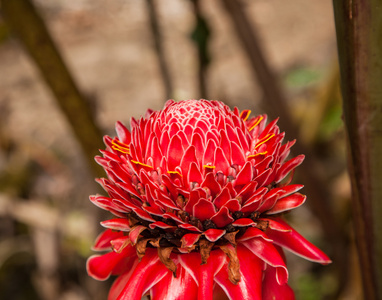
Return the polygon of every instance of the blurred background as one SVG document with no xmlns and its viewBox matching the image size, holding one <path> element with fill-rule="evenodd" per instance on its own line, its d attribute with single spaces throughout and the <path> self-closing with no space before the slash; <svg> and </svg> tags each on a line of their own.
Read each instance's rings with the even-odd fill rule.
<svg viewBox="0 0 382 300">
<path fill-rule="evenodd" d="M 107 290 L 112 281 L 98 282 L 88 277 L 85 268 L 86 259 L 92 254 L 91 246 L 100 229 L 99 220 L 111 217 L 92 205 L 88 199 L 89 195 L 102 192 L 93 179 L 102 175 L 92 157 L 102 145 L 102 134 L 114 135 L 114 125 L 117 119 L 128 125 L 131 117 L 139 118 L 148 108 L 160 110 L 167 99 L 214 99 L 223 101 L 232 108 L 251 109 L 252 115 L 267 113 L 273 118 L 279 116 L 281 129 L 286 131 L 288 139 L 298 139 L 294 154 L 306 153 L 307 159 L 296 173 L 294 183 L 303 182 L 308 199 L 305 205 L 287 216 L 295 228 L 326 252 L 334 260 L 332 265 L 323 267 L 288 254 L 290 283 L 296 291 L 297 299 L 361 299 L 359 273 L 355 256 L 349 203 L 350 191 L 346 168 L 345 134 L 343 130 L 332 1 L 280 0 L 165 0 L 79 0 L 75 1 L 53 0 L 34 0 L 35 12 L 27 0 L 17 1 L 26 5 L 24 10 L 13 7 L 5 0 L 0 5 L 0 299 L 79 300 L 106 299 Z M 64 61 L 62 66 L 54 60 L 46 32 L 33 24 L 35 15 L 40 16 Z M 60 77 L 66 67 L 71 77 Z"/>
</svg>

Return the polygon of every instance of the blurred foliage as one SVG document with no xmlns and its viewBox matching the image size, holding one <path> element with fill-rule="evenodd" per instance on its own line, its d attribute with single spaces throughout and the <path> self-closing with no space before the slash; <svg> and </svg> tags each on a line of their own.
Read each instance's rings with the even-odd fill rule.
<svg viewBox="0 0 382 300">
<path fill-rule="evenodd" d="M 313 69 L 304 67 L 300 67 L 291 70 L 286 74 L 285 79 L 284 79 L 287 86 L 293 89 L 299 89 L 303 88 L 305 89 L 312 86 L 313 85 L 318 83 L 322 77 L 322 72 L 316 69 Z"/>
</svg>

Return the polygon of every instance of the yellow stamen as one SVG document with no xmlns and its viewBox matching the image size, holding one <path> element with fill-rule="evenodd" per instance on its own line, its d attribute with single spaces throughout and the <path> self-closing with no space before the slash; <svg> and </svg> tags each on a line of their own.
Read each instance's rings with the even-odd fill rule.
<svg viewBox="0 0 382 300">
<path fill-rule="evenodd" d="M 153 168 L 152 166 L 142 163 L 137 161 L 131 160 L 132 163 L 141 165 L 146 167 Z"/>
<path fill-rule="evenodd" d="M 216 167 L 215 166 L 205 165 L 202 167 L 206 168 L 215 169 Z"/>
<path fill-rule="evenodd" d="M 267 134 L 262 140 L 257 143 L 254 149 L 258 148 L 260 146 L 266 142 L 268 141 L 276 135 L 274 134 Z"/>
<path fill-rule="evenodd" d="M 114 149 L 115 150 L 126 154 L 130 154 L 129 147 L 129 146 L 123 143 L 118 140 L 114 139 L 113 141 L 112 139 L 112 149 Z"/>
<path fill-rule="evenodd" d="M 253 155 L 250 155 L 246 158 L 252 158 L 256 157 L 260 155 L 263 155 L 267 154 L 267 151 L 263 151 L 265 152 L 260 152 Z"/>
<path fill-rule="evenodd" d="M 258 124 L 259 126 L 259 123 L 263 120 L 263 116 L 259 116 L 258 120 L 256 120 L 256 121 L 249 130 L 250 131 L 252 131 Z"/>
<path fill-rule="evenodd" d="M 245 121 L 248 119 L 248 118 L 251 112 L 251 110 L 243 110 L 240 114 L 240 118 L 244 119 L 242 120 Z M 243 117 L 243 116 L 245 113 L 246 115 Z"/>
<path fill-rule="evenodd" d="M 183 176 L 177 171 L 167 171 L 167 173 L 172 174 L 177 174 L 181 176 Z"/>
</svg>

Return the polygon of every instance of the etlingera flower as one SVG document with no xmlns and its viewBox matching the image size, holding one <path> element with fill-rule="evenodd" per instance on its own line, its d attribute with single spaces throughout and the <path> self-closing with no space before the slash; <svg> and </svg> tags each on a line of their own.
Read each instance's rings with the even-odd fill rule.
<svg viewBox="0 0 382 300">
<path fill-rule="evenodd" d="M 177 102 L 169 100 L 162 111 L 148 111 L 142 119 L 131 121 L 131 132 L 118 121 L 116 127 L 118 138 L 105 137 L 106 150 L 96 160 L 105 170 L 108 177 L 97 180 L 108 193 L 109 197 L 98 195 L 89 197 L 94 204 L 114 214 L 116 218 L 101 222 L 106 229 L 96 240 L 94 250 L 109 250 L 106 254 L 90 257 L 87 263 L 88 273 L 97 280 L 105 280 L 111 275 L 118 275 L 109 293 L 109 299 L 139 299 L 146 294 L 150 294 L 152 299 L 210 299 L 218 297 L 233 299 L 294 299 L 294 293 L 287 283 L 288 277 L 283 248 L 312 261 L 327 264 L 331 261 L 323 252 L 305 239 L 282 219 L 282 213 L 302 205 L 307 197 L 297 192 L 304 186 L 290 183 L 293 171 L 304 159 L 303 154 L 286 161 L 294 141 L 282 143 L 285 134 L 280 132 L 275 120 L 266 125 L 266 114 L 250 118 L 250 111 L 231 110 L 220 101 L 190 100 Z"/>
</svg>

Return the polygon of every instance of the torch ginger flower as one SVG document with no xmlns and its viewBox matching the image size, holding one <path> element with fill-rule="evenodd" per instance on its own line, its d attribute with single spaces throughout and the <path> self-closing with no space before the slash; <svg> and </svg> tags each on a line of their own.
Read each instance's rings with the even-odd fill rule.
<svg viewBox="0 0 382 300">
<path fill-rule="evenodd" d="M 96 279 L 105 280 L 111 275 L 118 275 L 109 293 L 109 299 L 139 299 L 146 294 L 150 294 L 152 299 L 212 299 L 214 295 L 223 296 L 233 299 L 294 299 L 294 293 L 287 283 L 288 273 L 282 248 L 315 262 L 326 264 L 331 262 L 324 253 L 305 239 L 282 219 L 281 214 L 302 205 L 307 197 L 297 192 L 304 186 L 290 183 L 293 171 L 304 159 L 303 154 L 286 161 L 294 141 L 282 144 L 284 134 L 280 132 L 275 120 L 266 125 L 266 114 L 250 118 L 250 110 L 240 112 L 236 107 L 233 111 L 219 101 L 191 100 L 176 102 L 169 100 L 162 111 L 148 111 L 145 117 L 131 121 L 131 132 L 118 121 L 116 125 L 117 137 L 113 139 L 107 136 L 103 139 L 107 147 L 96 160 L 105 170 L 108 178 L 97 180 L 108 193 L 109 197 L 97 195 L 89 198 L 94 204 L 113 213 L 117 217 L 100 223 L 107 229 L 96 240 L 94 250 L 109 250 L 106 254 L 90 257 L 87 263 L 87 272 Z"/>
</svg>

